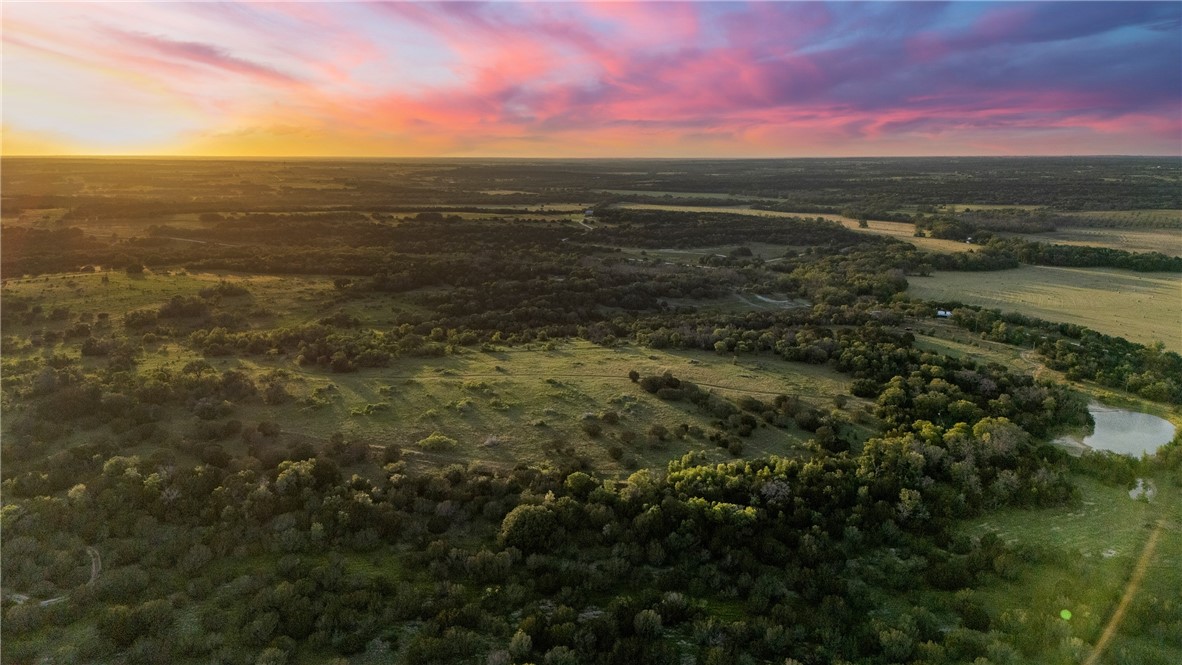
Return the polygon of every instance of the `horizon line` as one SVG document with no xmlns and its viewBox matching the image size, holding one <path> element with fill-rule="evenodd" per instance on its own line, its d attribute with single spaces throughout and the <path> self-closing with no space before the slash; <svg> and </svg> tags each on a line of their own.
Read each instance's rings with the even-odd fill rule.
<svg viewBox="0 0 1182 665">
<path fill-rule="evenodd" d="M 378 156 L 351 155 L 227 155 L 111 154 L 62 154 L 0 154 L 0 159 L 166 159 L 189 160 L 330 160 L 378 161 L 385 160 L 478 160 L 585 161 L 620 160 L 643 161 L 674 160 L 687 161 L 727 161 L 841 159 L 950 159 L 961 158 L 984 159 L 1019 159 L 1042 158 L 1054 159 L 1075 158 L 1137 158 L 1182 159 L 1182 154 L 1116 153 L 1070 154 L 1021 154 L 999 155 L 995 154 L 897 155 L 825 155 L 803 156 L 568 156 L 532 156 L 528 155 L 512 156 L 434 156 L 398 155 Z"/>
</svg>

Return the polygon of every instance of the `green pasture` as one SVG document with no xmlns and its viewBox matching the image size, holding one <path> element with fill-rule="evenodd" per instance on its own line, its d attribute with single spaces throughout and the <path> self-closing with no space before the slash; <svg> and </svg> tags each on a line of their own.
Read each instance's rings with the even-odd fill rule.
<svg viewBox="0 0 1182 665">
<path fill-rule="evenodd" d="M 406 358 L 395 360 L 390 367 L 342 374 L 296 368 L 288 359 L 239 363 L 258 376 L 278 367 L 289 373 L 288 389 L 297 399 L 282 406 L 246 405 L 238 408 L 235 416 L 246 422 L 272 420 L 314 439 L 325 440 L 335 432 L 376 445 L 400 445 L 414 464 L 431 465 L 479 461 L 503 468 L 525 463 L 558 465 L 573 457 L 585 459 L 600 473 L 624 475 L 639 467 L 659 467 L 691 450 L 706 449 L 721 462 L 731 454 L 702 437 L 675 435 L 677 425 L 696 426 L 709 433 L 712 420 L 687 402 L 667 402 L 650 395 L 627 378 L 632 368 L 644 375 L 668 372 L 728 398 L 749 395 L 769 402 L 778 394 L 796 395 L 819 408 L 832 409 L 834 396 L 849 393 L 845 378 L 830 370 L 768 357 L 740 362 L 708 352 L 662 352 L 627 346 L 611 349 L 574 341 L 551 348 L 511 348 L 493 352 L 467 351 L 455 356 L 428 359 Z M 765 425 L 744 441 L 743 456 L 796 454 L 811 435 L 793 427 L 785 431 Z M 425 450 L 416 444 L 436 431 L 456 441 L 454 448 Z M 852 421 L 866 420 L 864 401 L 853 399 L 845 407 Z M 671 434 L 663 441 L 647 435 L 653 424 L 665 427 Z M 602 432 L 593 436 L 583 429 L 585 419 L 600 423 Z M 601 415 L 610 411 L 618 414 L 618 424 L 603 422 Z M 623 449 L 617 460 L 610 451 L 613 446 Z"/>
<path fill-rule="evenodd" d="M 1079 324 L 1110 335 L 1120 336 L 1145 345 L 1160 340 L 1168 350 L 1182 352 L 1182 276 L 1162 273 L 1138 273 L 1116 269 L 1024 266 L 1016 269 L 986 272 L 938 272 L 929 277 L 909 277 L 908 293 L 916 298 L 945 301 L 955 301 L 1020 313 L 1048 320 Z"/>
<path fill-rule="evenodd" d="M 640 467 L 659 467 L 691 450 L 705 449 L 717 460 L 731 459 L 731 453 L 701 435 L 677 433 L 678 425 L 713 432 L 713 419 L 689 403 L 662 401 L 628 380 L 631 369 L 644 375 L 668 372 L 726 397 L 753 396 L 769 402 L 779 394 L 795 395 L 822 410 L 832 409 L 835 396 L 849 393 L 848 379 L 829 369 L 768 356 L 739 358 L 710 352 L 652 350 L 629 346 L 607 348 L 580 341 L 502 348 L 487 353 L 470 346 L 443 358 L 398 358 L 388 367 L 337 374 L 316 366 L 300 367 L 290 355 L 204 358 L 218 370 L 239 369 L 259 382 L 276 372 L 294 399 L 272 407 L 256 400 L 236 406 L 230 417 L 249 427 L 268 420 L 279 423 L 288 435 L 266 445 L 280 445 L 297 437 L 320 447 L 335 433 L 376 446 L 400 445 L 413 465 L 480 462 L 508 469 L 520 463 L 564 465 L 578 459 L 609 475 L 625 475 Z M 313 322 L 340 311 L 357 317 L 363 327 L 385 330 L 395 322 L 395 311 L 413 310 L 415 305 L 381 293 L 343 300 L 328 278 L 200 273 L 148 273 L 138 278 L 112 271 L 9 280 L 3 296 L 26 298 L 41 305 L 45 313 L 64 307 L 70 314 L 63 320 L 7 321 L 6 333 L 17 338 L 40 329 L 66 328 L 81 317 L 92 321 L 98 332 L 123 329 L 122 312 L 159 307 L 175 295 L 189 296 L 222 280 L 247 286 L 250 295 L 221 298 L 217 310 L 241 315 L 252 328 L 265 329 Z M 177 327 L 182 337 L 146 341 L 137 365 L 142 373 L 161 367 L 176 371 L 202 356 L 187 345 L 184 320 L 160 320 L 161 325 Z M 798 429 L 762 426 L 743 442 L 742 456 L 797 454 L 811 435 Z M 182 451 L 196 445 L 197 418 L 182 407 L 169 407 L 164 416 Z M 862 432 L 871 421 L 865 401 L 852 398 L 845 408 L 853 427 Z M 783 307 L 750 294 L 734 294 L 734 310 Z M 21 360 L 46 349 L 19 349 L 6 355 L 5 366 L 10 376 L 20 373 Z M 417 443 L 436 431 L 458 442 L 453 448 L 425 450 Z M 59 343 L 50 352 L 79 357 L 79 339 Z M 229 449 L 246 448 L 237 436 L 220 442 Z M 669 431 L 666 437 L 649 436 L 654 424 Z M 617 424 L 600 421 L 607 411 L 619 415 Z M 586 420 L 600 422 L 600 432 L 589 434 Z M 101 367 L 104 361 L 86 358 L 83 365 Z"/>
<path fill-rule="evenodd" d="M 1013 234 L 1005 233 L 1000 235 L 1020 237 L 1029 241 L 1068 245 L 1105 247 L 1114 249 L 1140 253 L 1157 252 L 1172 256 L 1182 256 L 1182 231 L 1176 229 L 1067 227 L 1063 226 L 1050 233 Z"/>
<path fill-rule="evenodd" d="M 1098 663 L 1176 663 L 1182 654 L 1162 641 L 1146 637 L 1142 629 L 1153 605 L 1171 599 L 1177 603 L 1177 591 L 1182 582 L 1182 492 L 1175 476 L 1165 475 L 1153 479 L 1158 492 L 1152 502 L 1130 498 L 1126 487 L 1103 484 L 1087 477 L 1074 478 L 1082 493 L 1079 504 L 1040 510 L 1006 509 L 973 521 L 964 526 L 964 533 L 977 537 L 992 532 L 1009 544 L 1037 550 L 1038 563 L 1023 567 L 1022 573 L 984 587 L 978 592 L 993 621 L 1024 639 L 1043 639 L 1045 644 L 1028 648 L 1045 649 L 1045 662 L 1062 662 L 1062 654 L 1088 656 L 1132 582 L 1131 576 L 1153 530 L 1160 524 L 1161 532 L 1139 585 L 1132 588 L 1129 610 L 1117 626 L 1116 634 Z M 1062 610 L 1070 611 L 1070 620 L 1061 616 Z M 1004 572 L 1005 562 L 995 564 Z"/>
</svg>

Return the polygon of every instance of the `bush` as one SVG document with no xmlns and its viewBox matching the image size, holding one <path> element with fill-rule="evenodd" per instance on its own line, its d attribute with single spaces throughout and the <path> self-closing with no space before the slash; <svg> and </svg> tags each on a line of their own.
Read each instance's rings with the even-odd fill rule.
<svg viewBox="0 0 1182 665">
<path fill-rule="evenodd" d="M 635 615 L 633 623 L 634 628 L 637 634 L 643 637 L 656 637 L 660 632 L 662 627 L 662 623 L 660 615 L 655 610 L 647 609 L 639 612 Z"/>
<path fill-rule="evenodd" d="M 437 431 L 418 441 L 417 445 L 426 450 L 433 451 L 439 451 L 452 449 L 458 445 L 457 441 Z"/>
<path fill-rule="evenodd" d="M 144 328 L 157 324 L 157 315 L 156 311 L 150 310 L 132 310 L 123 315 L 123 323 L 126 328 Z"/>
<path fill-rule="evenodd" d="M 685 395 L 683 390 L 676 388 L 661 388 L 656 391 L 657 397 L 663 400 L 672 401 L 679 401 L 683 399 Z"/>
<path fill-rule="evenodd" d="M 639 381 L 641 388 L 650 393 L 655 393 L 663 387 L 664 387 L 664 382 L 660 377 L 654 376 L 646 376 Z"/>
</svg>

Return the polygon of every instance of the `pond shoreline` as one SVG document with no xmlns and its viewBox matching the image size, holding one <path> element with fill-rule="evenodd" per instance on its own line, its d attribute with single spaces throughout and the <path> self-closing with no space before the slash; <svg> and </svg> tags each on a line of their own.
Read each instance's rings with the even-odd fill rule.
<svg viewBox="0 0 1182 665">
<path fill-rule="evenodd" d="M 1152 414 L 1109 406 L 1093 401 L 1087 408 L 1095 423 L 1090 433 L 1081 435 L 1083 429 L 1061 435 L 1051 442 L 1064 447 L 1073 455 L 1081 455 L 1086 451 L 1104 450 L 1137 457 L 1146 454 L 1152 454 L 1160 447 L 1173 439 L 1178 428 L 1169 421 Z"/>
</svg>

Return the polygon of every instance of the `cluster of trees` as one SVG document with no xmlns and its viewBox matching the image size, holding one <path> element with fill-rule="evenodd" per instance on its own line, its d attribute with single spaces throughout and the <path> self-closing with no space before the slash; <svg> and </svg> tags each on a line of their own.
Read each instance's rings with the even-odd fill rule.
<svg viewBox="0 0 1182 665">
<path fill-rule="evenodd" d="M 955 215 L 956 219 L 976 232 L 1044 233 L 1055 231 L 1059 225 L 1069 225 L 1072 218 L 1066 215 L 1045 210 L 1011 209 L 1004 208 L 996 209 L 977 209 L 967 208 Z"/>
<path fill-rule="evenodd" d="M 1036 381 L 1030 376 L 1017 374 L 998 364 L 983 365 L 964 359 L 922 351 L 913 347 L 911 335 L 882 327 L 877 320 L 864 321 L 860 327 L 829 328 L 816 325 L 792 324 L 785 314 L 763 314 L 759 316 L 737 317 L 725 322 L 715 320 L 712 327 L 694 329 L 689 321 L 675 334 L 660 329 L 647 333 L 636 332 L 638 339 L 661 338 L 682 348 L 711 348 L 728 353 L 774 352 L 789 360 L 831 365 L 854 378 L 853 394 L 878 400 L 877 414 L 889 428 L 907 429 L 911 422 L 930 421 L 947 426 L 988 416 L 1009 418 L 1040 438 L 1060 427 L 1088 424 L 1086 401 L 1061 385 Z M 668 388 L 661 377 L 650 377 L 646 388 L 653 392 Z M 1166 373 L 1172 365 L 1164 363 Z"/>
<path fill-rule="evenodd" d="M 1021 429 L 1001 418 L 948 428 L 918 424 L 913 433 L 873 440 L 856 456 L 841 455 L 808 461 L 773 458 L 703 466 L 693 454 L 671 464 L 665 473 L 638 472 L 625 483 L 607 483 L 586 474 L 521 469 L 505 476 L 458 466 L 411 474 L 402 462 L 387 464 L 382 480 L 347 478 L 328 456 L 283 462 L 270 472 L 175 465 L 164 458 L 112 457 L 80 477 L 65 497 L 47 496 L 6 515 L 6 539 L 48 544 L 47 523 L 83 542 L 100 542 L 106 567 L 96 586 L 75 591 L 60 607 L 8 606 L 5 648 L 20 660 L 23 634 L 97 612 L 99 630 L 74 647 L 84 659 L 121 652 L 134 662 L 170 655 L 249 663 L 271 650 L 349 655 L 404 647 L 411 662 L 442 662 L 479 655 L 586 662 L 679 662 L 683 649 L 674 644 L 684 635 L 700 659 L 801 657 L 819 650 L 830 658 L 886 660 L 918 652 L 975 654 L 987 641 L 988 622 L 960 607 L 892 615 L 884 625 L 861 617 L 881 599 L 915 587 L 956 590 L 1009 571 L 997 562 L 1016 557 L 997 541 L 949 540 L 949 519 L 995 505 L 1052 503 L 1070 496 L 1059 453 L 1035 446 Z M 351 570 L 350 559 L 392 544 L 419 578 Z M 227 557 L 253 561 L 273 552 L 279 563 L 246 576 L 216 562 Z M 756 620 L 720 621 L 707 601 L 728 598 Z M 968 647 L 948 637 L 948 625 L 971 639 Z M 397 629 L 407 621 L 422 622 L 414 633 Z"/>
<path fill-rule="evenodd" d="M 954 216 L 932 216 L 917 218 L 914 222 L 916 235 L 937 238 L 965 241 L 975 237 L 980 241 L 982 234 L 981 229 L 975 225 Z"/>
<path fill-rule="evenodd" d="M 1033 265 L 1065 266 L 1076 267 L 1105 267 L 1118 268 L 1142 272 L 1182 272 L 1182 257 L 1170 256 L 1157 252 L 1132 252 L 1102 247 L 1064 245 L 1030 242 L 1012 238 L 993 240 L 990 244 L 1015 254 L 1019 261 Z"/>
<path fill-rule="evenodd" d="M 23 562 L 19 575 L 32 578 L 56 566 L 61 586 L 76 585 L 85 560 L 67 550 L 98 542 L 105 570 L 93 586 L 79 586 L 57 605 L 6 604 L 6 657 L 19 660 L 32 653 L 24 636 L 91 615 L 98 629 L 61 647 L 57 656 L 90 659 L 121 653 L 132 662 L 149 662 L 164 655 L 247 663 L 266 657 L 282 662 L 301 654 L 391 656 L 400 649 L 408 662 L 446 662 L 478 656 L 498 662 L 679 662 L 688 653 L 703 662 L 796 659 L 956 662 L 1007 649 L 1038 660 L 1059 644 L 1027 639 L 1031 630 L 1054 632 L 1052 624 L 1002 621 L 985 613 L 969 588 L 996 577 L 1011 578 L 1038 553 L 1008 548 L 997 538 L 954 536 L 954 520 L 1002 505 L 1049 505 L 1072 499 L 1065 456 L 1001 417 L 947 426 L 915 421 L 906 432 L 870 440 L 858 454 L 823 455 L 811 460 L 758 459 L 706 466 L 692 453 L 660 472 L 641 471 L 619 484 L 578 472 L 521 469 L 505 474 L 456 465 L 416 474 L 400 462 L 388 463 L 379 479 L 348 477 L 328 454 L 281 462 L 273 471 L 178 465 L 163 451 L 148 459 L 115 455 L 81 469 L 66 495 L 48 495 L 5 512 L 6 546 L 61 554 Z M 352 564 L 377 551 L 395 552 L 403 572 Z M 881 603 L 922 593 L 928 605 L 881 614 Z M 219 560 L 272 561 L 248 574 Z M 1167 628 L 1182 617 L 1167 610 L 1148 620 Z M 720 602 L 741 609 L 743 618 L 723 618 L 715 609 Z M 958 592 L 933 606 L 934 592 Z"/>
<path fill-rule="evenodd" d="M 821 246 L 837 248 L 866 244 L 876 244 L 882 240 L 851 231 L 837 223 L 820 218 L 804 218 L 786 219 L 712 213 L 708 215 L 688 215 L 683 212 L 655 210 L 631 210 L 610 208 L 599 213 L 599 218 L 609 226 L 594 231 L 593 236 L 594 241 L 619 246 L 651 248 L 672 247 L 707 247 L 746 242 L 759 242 L 798 246 Z"/>
<path fill-rule="evenodd" d="M 1094 381 L 1103 385 L 1127 391 L 1158 402 L 1182 404 L 1182 354 L 1165 350 L 1161 342 L 1145 346 L 1117 337 L 1102 334 L 1075 324 L 1054 323 L 1018 314 L 955 303 L 944 303 L 952 312 L 952 321 L 963 328 L 979 333 L 985 338 L 1014 345 L 1036 349 L 1049 367 L 1064 372 L 1069 379 Z"/>
</svg>

